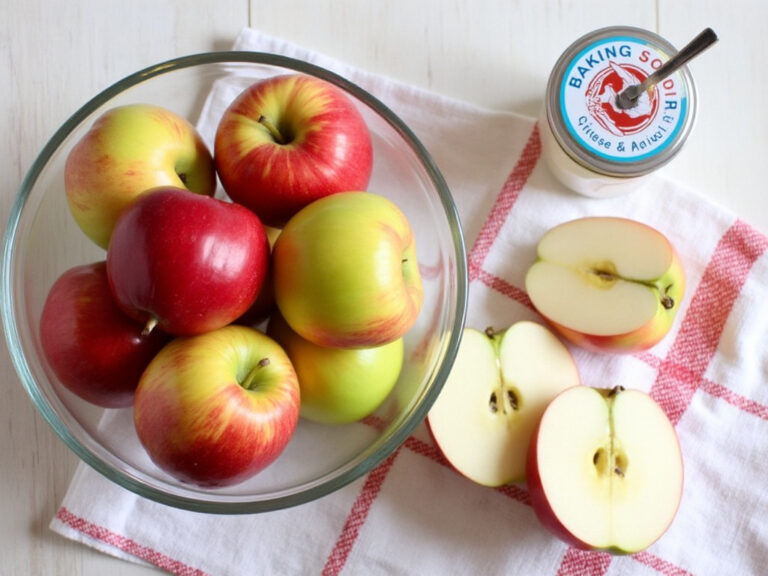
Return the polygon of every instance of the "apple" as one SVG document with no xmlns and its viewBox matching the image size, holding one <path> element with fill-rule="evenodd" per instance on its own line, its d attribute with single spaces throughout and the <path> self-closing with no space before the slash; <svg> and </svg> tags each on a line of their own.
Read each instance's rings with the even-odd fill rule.
<svg viewBox="0 0 768 576">
<path fill-rule="evenodd" d="M 533 509 L 543 524 L 570 545 L 587 550 L 599 550 L 620 554 L 630 554 L 645 549 L 663 535 L 675 517 L 682 496 L 683 482 L 683 460 L 676 432 L 659 405 L 645 392 L 621 388 L 603 389 L 581 386 L 562 391 L 546 408 L 531 443 L 528 465 L 528 485 Z"/>
<path fill-rule="evenodd" d="M 393 202 L 381 196 L 366 192 L 346 192 L 324 197 L 310 204 L 294 216 L 283 229 L 273 248 L 273 265 L 275 297 L 278 309 L 292 329 L 304 338 L 320 346 L 365 348 L 384 344 L 401 338 L 414 323 L 420 311 L 423 300 L 423 290 L 417 259 L 413 232 L 406 217 Z"/>
<path fill-rule="evenodd" d="M 273 313 L 277 310 L 275 301 L 273 281 L 272 276 L 271 251 L 274 244 L 282 229 L 266 226 L 264 228 L 266 233 L 270 249 L 270 257 L 262 286 L 256 299 L 249 309 L 235 321 L 238 324 L 255 327 L 268 320 Z"/>
<path fill-rule="evenodd" d="M 213 196 L 216 186 L 215 168 L 210 152 L 195 129 L 187 120 L 164 108 L 146 104 L 131 104 L 110 109 L 101 115 L 68 154 L 65 165 L 65 188 L 68 205 L 78 225 L 89 238 L 106 250 L 116 220 L 126 207 L 149 189 L 161 186 L 176 186 L 200 194 Z"/>
<path fill-rule="evenodd" d="M 215 163 L 223 187 L 229 197 L 253 210 L 266 225 L 281 227 L 299 210 L 314 200 L 335 192 L 366 189 L 372 172 L 373 152 L 370 134 L 363 118 L 351 100 L 338 88 L 326 81 L 303 74 L 285 74 L 256 82 L 241 93 L 224 112 L 217 128 L 214 144 Z"/>
<path fill-rule="evenodd" d="M 116 224 L 107 254 L 107 274 L 112 292 L 118 305 L 126 314 L 145 324 L 148 332 L 156 325 L 164 331 L 176 335 L 195 335 L 222 327 L 242 315 L 253 303 L 258 295 L 267 271 L 269 250 L 266 234 L 257 216 L 242 206 L 224 200 L 191 194 L 181 188 L 163 187 L 141 197 L 128 207 Z"/>
<path fill-rule="evenodd" d="M 170 337 L 159 330 L 147 335 L 141 335 L 141 326 L 121 312 L 112 298 L 107 278 L 105 261 L 73 267 L 63 273 L 54 283 L 47 295 L 40 320 L 40 335 L 42 350 L 56 376 L 65 387 L 86 401 L 107 408 L 129 407 L 133 404 L 134 392 L 143 371 L 157 352 L 166 344 Z"/>
<path fill-rule="evenodd" d="M 540 324 L 522 320 L 501 331 L 488 328 L 485 332 L 465 327 L 455 361 L 441 392 L 427 415 L 427 424 L 435 443 L 453 468 L 466 477 L 479 484 L 494 487 L 525 480 L 527 455 L 532 436 L 541 416 L 549 402 L 564 389 L 581 384 L 579 374 L 570 352 L 552 332 Z"/>
<path fill-rule="evenodd" d="M 528 270 L 525 280 L 526 290 L 536 310 L 563 336 L 575 344 L 592 350 L 624 353 L 647 349 L 658 343 L 670 330 L 683 299 L 685 288 L 685 272 L 676 250 L 666 237 L 654 228 L 630 219 L 614 217 L 586 217 L 563 223 L 549 230 L 538 243 L 538 259 Z"/>
<path fill-rule="evenodd" d="M 176 338 L 159 352 L 146 369 L 135 392 L 134 421 L 139 440 L 154 463 L 167 473 L 184 482 L 206 487 L 221 487 L 237 484 L 253 476 L 274 461 L 282 452 L 292 436 L 298 420 L 300 400 L 298 383 L 291 362 L 281 347 L 266 335 L 249 327 L 231 325 L 197 336 Z"/>
<path fill-rule="evenodd" d="M 358 421 L 371 414 L 382 404 L 395 386 L 403 365 L 403 342 L 402 338 L 380 346 L 358 349 L 321 347 L 304 339 L 293 331 L 279 314 L 275 314 L 270 319 L 266 333 L 274 338 L 285 350 L 296 371 L 301 393 L 301 405 L 300 416 L 309 420 L 326 424 L 343 424 Z"/>
</svg>

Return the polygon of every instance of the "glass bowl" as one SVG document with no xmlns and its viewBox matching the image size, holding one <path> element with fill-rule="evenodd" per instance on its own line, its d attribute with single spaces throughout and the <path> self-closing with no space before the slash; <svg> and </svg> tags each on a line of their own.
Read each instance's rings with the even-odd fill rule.
<svg viewBox="0 0 768 576">
<path fill-rule="evenodd" d="M 414 134 L 388 107 L 364 90 L 332 72 L 301 61 L 270 54 L 247 52 L 214 52 L 175 59 L 134 73 L 98 94 L 71 116 L 47 143 L 27 173 L 14 204 L 5 233 L 2 268 L 2 308 L 4 328 L 12 360 L 24 386 L 41 415 L 81 460 L 114 482 L 142 496 L 171 506 L 210 513 L 251 513 L 279 509 L 313 500 L 344 486 L 372 469 L 400 446 L 422 421 L 444 384 L 458 347 L 467 307 L 467 277 L 466 254 L 457 209 L 439 169 Z M 274 463 L 248 481 L 227 488 L 205 489 L 179 482 L 154 466 L 140 445 L 134 429 L 131 409 L 105 409 L 89 404 L 72 394 L 59 382 L 41 352 L 39 320 L 48 291 L 55 280 L 70 267 L 105 259 L 106 253 L 83 235 L 69 212 L 64 191 L 64 164 L 70 150 L 103 112 L 117 105 L 145 102 L 170 109 L 196 124 L 212 150 L 213 131 L 200 118 L 217 114 L 208 95 L 218 92 L 220 104 L 257 79 L 293 71 L 316 76 L 341 87 L 356 104 L 368 124 L 374 147 L 374 168 L 369 190 L 391 198 L 414 224 L 417 251 L 425 292 L 424 304 L 415 326 L 406 334 L 404 367 L 394 390 L 374 415 L 354 424 L 330 426 L 301 420 L 286 450 Z"/>
</svg>

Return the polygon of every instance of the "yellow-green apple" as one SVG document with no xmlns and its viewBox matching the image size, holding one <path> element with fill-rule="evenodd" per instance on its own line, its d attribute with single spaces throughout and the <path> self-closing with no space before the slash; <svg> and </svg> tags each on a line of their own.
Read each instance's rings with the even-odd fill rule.
<svg viewBox="0 0 768 576">
<path fill-rule="evenodd" d="M 315 201 L 296 214 L 283 229 L 274 246 L 273 255 L 274 288 L 277 307 L 289 325 L 304 338 L 318 345 L 334 347 L 369 347 L 384 344 L 402 337 L 415 322 L 423 302 L 423 290 L 417 259 L 413 232 L 407 218 L 395 204 L 385 197 L 366 192 L 347 192 L 330 195 Z"/>
<path fill-rule="evenodd" d="M 620 554 L 637 552 L 649 546 L 665 533 L 677 513 L 683 490 L 683 460 L 676 432 L 659 405 L 645 392 L 621 388 L 603 389 L 581 386 L 562 391 L 546 408 L 531 443 L 528 466 L 528 485 L 533 509 L 544 525 L 567 543 L 582 549 L 599 550 Z"/>
<path fill-rule="evenodd" d="M 146 369 L 135 392 L 134 421 L 140 442 L 156 465 L 177 479 L 202 486 L 217 487 L 236 484 L 250 478 L 274 461 L 282 452 L 292 436 L 298 421 L 300 394 L 295 372 L 284 350 L 272 339 L 253 328 L 231 325 L 197 336 L 176 338 L 159 352 Z"/>
<path fill-rule="evenodd" d="M 267 333 L 281 345 L 291 360 L 297 375 L 301 393 L 301 416 L 312 421 L 329 424 L 342 424 L 357 421 L 373 413 L 385 400 L 397 382 L 403 363 L 403 342 L 402 338 L 380 346 L 356 349 L 323 347 L 309 342 L 294 332 L 279 314 L 274 314 L 268 324 Z"/>
<path fill-rule="evenodd" d="M 268 268 L 269 248 L 264 228 L 256 215 L 247 209 L 231 202 L 190 193 L 174 187 L 162 187 L 142 196 L 126 209 L 116 224 L 107 254 L 107 273 L 112 292 L 119 307 L 127 314 L 145 324 L 148 332 L 156 325 L 166 332 L 176 335 L 193 335 L 216 329 L 230 323 L 242 314 L 255 302 Z"/>
<path fill-rule="evenodd" d="M 570 352 L 553 333 L 541 324 L 520 320 L 501 332 L 489 328 L 484 332 L 471 328 L 464 329 L 457 357 L 440 394 L 428 413 L 427 424 L 436 444 L 450 464 L 460 473 L 478 484 L 494 487 L 525 480 L 528 448 L 535 429 L 546 406 L 561 390 L 581 384 L 579 374 Z"/>
<path fill-rule="evenodd" d="M 192 192 L 211 196 L 215 193 L 216 177 L 212 156 L 195 128 L 185 119 L 165 108 L 146 104 L 131 104 L 109 109 L 97 119 L 86 134 L 79 140 L 68 155 L 65 166 L 65 187 L 68 204 L 75 220 L 88 237 L 106 250 L 116 220 L 126 207 L 149 189 L 161 186 L 174 186 L 187 189 Z"/>
<path fill-rule="evenodd" d="M 266 225 L 282 227 L 293 214 L 313 200 L 335 192 L 366 189 L 372 172 L 373 154 L 371 139 L 366 123 L 354 104 L 340 89 L 326 81 L 303 74 L 285 74 L 256 82 L 241 93 L 224 112 L 215 134 L 214 155 L 217 170 L 224 189 L 231 198 L 255 211 Z"/>
<path fill-rule="evenodd" d="M 649 348 L 659 342 L 671 328 L 684 296 L 685 272 L 675 248 L 663 234 L 648 225 L 630 219 L 614 217 L 586 217 L 563 223 L 549 230 L 538 243 L 538 259 L 528 270 L 525 280 L 526 289 L 535 308 L 556 330 L 573 343 L 593 350 L 615 352 L 630 352 Z"/>
<path fill-rule="evenodd" d="M 134 392 L 143 371 L 158 351 L 169 341 L 170 337 L 158 330 L 148 335 L 141 335 L 141 325 L 123 314 L 114 301 L 108 284 L 105 261 L 72 267 L 62 274 L 54 283 L 48 293 L 40 319 L 40 335 L 43 352 L 54 373 L 65 387 L 80 397 L 96 405 L 111 408 L 129 407 L 133 404 Z"/>
</svg>

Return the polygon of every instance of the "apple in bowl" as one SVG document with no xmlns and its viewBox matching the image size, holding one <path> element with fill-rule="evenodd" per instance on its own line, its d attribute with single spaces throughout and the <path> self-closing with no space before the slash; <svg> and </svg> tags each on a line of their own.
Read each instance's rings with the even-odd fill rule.
<svg viewBox="0 0 768 576">
<path fill-rule="evenodd" d="M 168 109 L 148 104 L 130 104 L 113 108 L 104 112 L 68 154 L 65 165 L 64 183 L 69 208 L 78 225 L 93 242 L 106 250 L 114 226 L 121 213 L 138 197 L 150 189 L 162 186 L 173 186 L 211 197 L 216 189 L 215 168 L 211 154 L 201 137 L 189 122 Z"/>
<path fill-rule="evenodd" d="M 658 343 L 671 328 L 684 296 L 685 286 L 685 272 L 675 248 L 663 234 L 648 225 L 630 219 L 614 217 L 586 217 L 563 223 L 549 230 L 540 240 L 537 247 L 537 260 L 528 270 L 525 280 L 526 290 L 535 309 L 562 335 L 575 344 L 596 351 L 624 353 L 647 349 Z"/>
<path fill-rule="evenodd" d="M 225 111 L 218 125 L 214 143 L 214 159 L 222 186 L 230 198 L 254 211 L 267 226 L 282 227 L 299 210 L 316 199 L 336 192 L 366 189 L 372 172 L 373 150 L 370 134 L 363 118 L 350 98 L 338 88 L 322 79 L 302 74 L 284 74 L 256 82 L 242 92 Z"/>
<path fill-rule="evenodd" d="M 439 396 L 428 413 L 427 424 L 436 444 L 450 464 L 461 474 L 481 485 L 494 487 L 525 480 L 527 451 L 536 426 L 548 403 L 562 390 L 580 384 L 580 377 L 575 363 L 569 351 L 555 335 L 544 326 L 533 322 L 521 321 L 498 333 L 490 328 L 483 332 L 470 328 L 465 328 L 455 362 Z"/>
<path fill-rule="evenodd" d="M 676 432 L 659 405 L 645 392 L 618 387 L 603 389 L 581 386 L 562 391 L 546 408 L 532 439 L 528 455 L 528 485 L 533 509 L 544 526 L 570 545 L 587 550 L 600 550 L 618 554 L 635 553 L 648 547 L 665 533 L 676 514 L 682 497 L 683 481 L 683 459 Z"/>
</svg>

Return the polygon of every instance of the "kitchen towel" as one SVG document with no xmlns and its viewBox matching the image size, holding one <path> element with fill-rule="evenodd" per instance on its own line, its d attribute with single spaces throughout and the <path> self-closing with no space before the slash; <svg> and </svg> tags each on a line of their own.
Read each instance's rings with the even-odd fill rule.
<svg viewBox="0 0 768 576">
<path fill-rule="evenodd" d="M 536 120 L 509 113 L 482 109 L 369 73 L 249 28 L 238 36 L 234 49 L 271 52 L 309 61 L 341 74 L 379 98 L 403 119 L 431 153 L 446 178 L 461 214 L 468 254 L 470 288 L 467 326 L 502 327 L 522 319 L 540 321 L 524 291 L 524 273 L 535 257 L 536 242 L 552 225 L 586 215 L 627 216 L 658 228 L 678 247 L 687 273 L 687 293 L 672 330 L 662 342 L 646 352 L 619 356 L 596 354 L 573 348 L 584 384 L 605 387 L 620 384 L 649 392 L 662 406 L 679 433 L 685 464 L 685 484 L 680 511 L 666 534 L 646 551 L 623 557 L 579 551 L 560 542 L 543 529 L 534 516 L 524 483 L 494 489 L 477 486 L 447 467 L 422 424 L 397 451 L 366 476 L 317 501 L 276 512 L 232 517 L 185 512 L 145 500 L 115 485 L 81 463 L 50 527 L 57 533 L 127 560 L 152 564 L 174 574 L 211 576 L 338 574 L 373 575 L 519 574 L 524 575 L 737 575 L 764 574 L 768 563 L 768 320 L 768 238 L 701 195 L 657 174 L 639 191 L 619 198 L 597 200 L 576 196 L 557 183 L 540 160 L 541 148 Z M 217 95 L 213 92 L 199 124 L 210 140 Z"/>
</svg>

